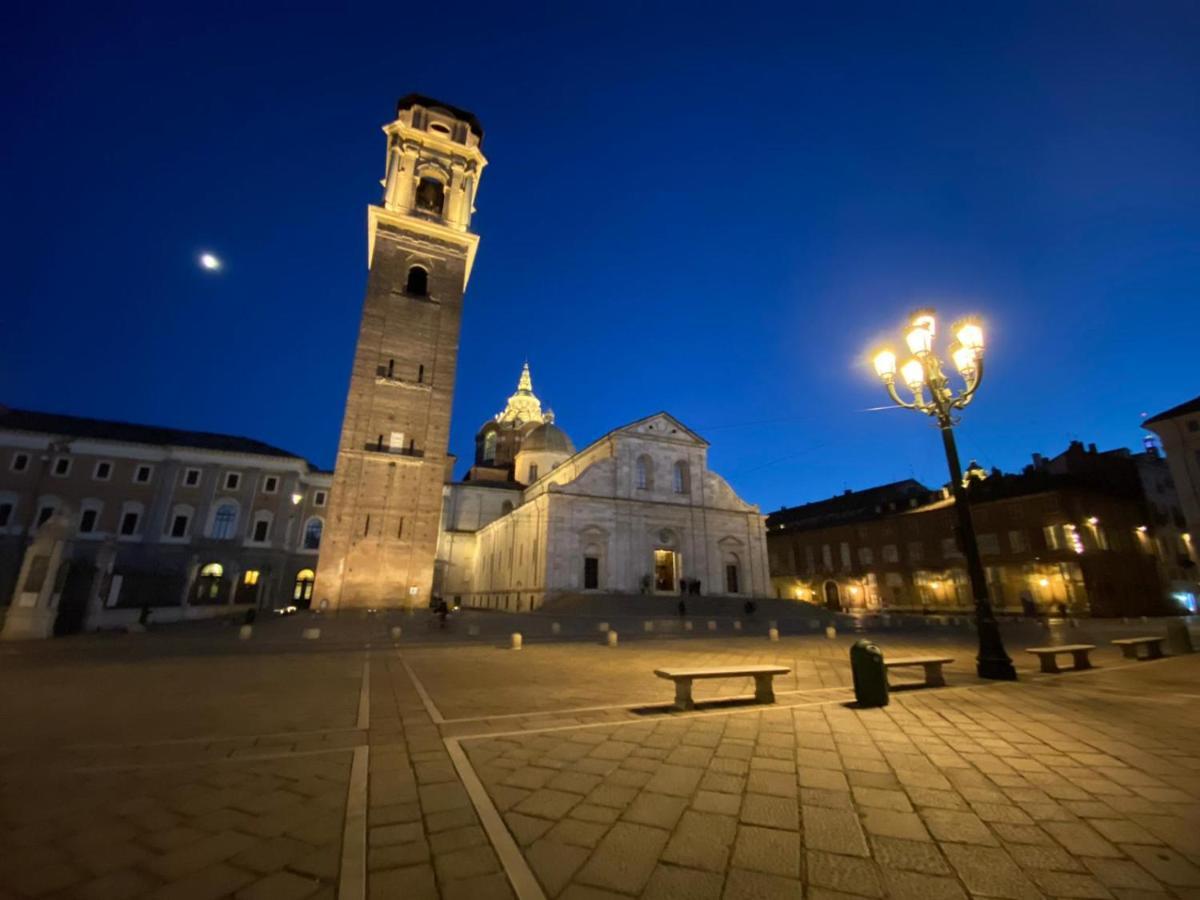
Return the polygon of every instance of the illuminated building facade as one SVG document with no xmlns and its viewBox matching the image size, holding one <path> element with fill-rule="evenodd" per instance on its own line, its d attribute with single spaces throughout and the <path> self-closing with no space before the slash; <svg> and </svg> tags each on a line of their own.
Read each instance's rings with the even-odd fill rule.
<svg viewBox="0 0 1200 900">
<path fill-rule="evenodd" d="M 1017 614 L 1067 612 L 1073 615 L 1120 616 L 1160 614 L 1178 610 L 1168 591 L 1169 575 L 1179 561 L 1170 530 L 1146 491 L 1142 455 L 1123 450 L 1104 453 L 1075 444 L 1053 459 L 1039 457 L 1020 475 L 993 474 L 969 482 L 972 513 L 994 607 L 999 612 Z M 908 481 L 778 511 L 767 517 L 768 545 L 776 594 L 837 609 L 912 612 L 969 612 L 972 605 L 963 557 L 956 543 L 952 502 L 945 493 Z"/>
<path fill-rule="evenodd" d="M 0 611 L 4 638 L 32 638 L 132 624 L 148 606 L 155 622 L 202 618 L 242 611 L 309 604 L 333 478 L 294 454 L 249 438 L 0 408 Z"/>
<path fill-rule="evenodd" d="M 463 299 L 479 239 L 470 229 L 478 183 L 486 161 L 481 150 L 483 131 L 475 115 L 416 94 L 399 100 L 395 121 L 385 127 L 387 150 L 383 202 L 368 209 L 368 281 L 335 467 L 330 513 L 318 567 L 316 596 L 331 608 L 426 606 L 431 596 L 444 483 L 453 460 L 447 454 Z"/>
</svg>

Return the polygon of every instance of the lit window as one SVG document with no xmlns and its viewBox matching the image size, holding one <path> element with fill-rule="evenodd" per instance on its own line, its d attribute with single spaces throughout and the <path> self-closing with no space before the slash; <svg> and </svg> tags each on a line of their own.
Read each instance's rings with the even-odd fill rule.
<svg viewBox="0 0 1200 900">
<path fill-rule="evenodd" d="M 249 570 L 244 573 L 243 580 L 245 585 L 252 586 L 257 584 L 261 573 L 257 570 Z"/>
<path fill-rule="evenodd" d="M 113 465 L 111 461 L 98 461 L 95 466 L 93 476 L 94 480 L 106 481 L 111 478 Z"/>
<path fill-rule="evenodd" d="M 219 563 L 208 563 L 200 569 L 200 577 L 214 577 L 219 578 L 223 576 L 223 566 Z"/>
<path fill-rule="evenodd" d="M 1043 527 L 1043 533 L 1045 542 L 1048 549 L 1055 550 L 1060 549 L 1062 545 L 1059 535 L 1058 527 L 1053 525 L 1049 525 Z"/>
<path fill-rule="evenodd" d="M 228 539 L 233 537 L 236 529 L 237 507 L 230 503 L 225 503 L 217 508 L 214 515 L 210 536 L 215 539 Z"/>
</svg>

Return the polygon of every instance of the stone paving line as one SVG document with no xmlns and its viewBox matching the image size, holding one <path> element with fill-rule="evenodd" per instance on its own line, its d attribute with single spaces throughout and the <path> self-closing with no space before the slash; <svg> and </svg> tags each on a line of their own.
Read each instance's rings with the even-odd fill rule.
<svg viewBox="0 0 1200 900">
<path fill-rule="evenodd" d="M 1196 659 L 1112 665 L 1091 672 L 1027 678 L 1018 685 L 977 685 L 966 649 L 950 672 L 953 688 L 895 693 L 887 710 L 850 711 L 844 646 L 813 637 L 779 645 L 743 639 L 684 647 L 680 641 L 641 644 L 613 668 L 646 667 L 649 659 L 799 658 L 808 684 L 771 707 L 714 707 L 691 713 L 631 712 L 627 704 L 603 705 L 611 694 L 573 647 L 518 654 L 494 648 L 415 650 L 378 646 L 314 655 L 312 708 L 267 691 L 280 672 L 301 673 L 302 654 L 260 659 L 214 680 L 220 691 L 239 683 L 250 698 L 244 717 L 227 716 L 202 696 L 197 720 L 144 730 L 154 699 L 125 744 L 109 740 L 58 750 L 24 735 L 0 770 L 0 896 L 103 897 L 498 897 L 626 898 L 815 896 L 820 900 L 925 894 L 947 897 L 1199 898 L 1197 715 L 1186 695 L 1196 682 Z M 591 705 L 499 712 L 529 695 L 500 682 L 558 666 L 562 697 L 591 699 Z M 497 690 L 488 714 L 444 720 L 434 701 L 457 711 L 478 659 L 492 661 L 472 674 Z M 150 668 L 168 681 L 195 678 L 195 667 L 180 675 L 162 661 Z M 725 701 L 742 688 L 732 684 L 711 698 Z M 44 736 L 63 733 L 55 721 Z"/>
</svg>

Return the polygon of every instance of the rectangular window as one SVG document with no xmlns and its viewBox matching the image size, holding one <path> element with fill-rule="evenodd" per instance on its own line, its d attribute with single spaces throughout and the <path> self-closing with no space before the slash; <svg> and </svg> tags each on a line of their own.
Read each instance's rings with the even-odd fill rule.
<svg viewBox="0 0 1200 900">
<path fill-rule="evenodd" d="M 26 453 L 17 453 L 13 455 L 10 467 L 13 472 L 25 472 L 28 468 L 30 455 Z"/>
<path fill-rule="evenodd" d="M 13 510 L 13 504 L 8 502 L 0 503 L 0 528 L 7 527 L 11 519 Z"/>
<path fill-rule="evenodd" d="M 1053 525 L 1043 527 L 1043 532 L 1045 543 L 1047 548 L 1053 550 L 1061 549 L 1062 543 L 1058 527 Z"/>
<path fill-rule="evenodd" d="M 1013 553 L 1023 553 L 1028 552 L 1029 548 L 1027 534 L 1022 530 L 1010 530 L 1008 534 L 1010 547 Z"/>
<path fill-rule="evenodd" d="M 100 481 L 107 481 L 111 479 L 113 465 L 111 461 L 100 461 L 96 463 L 93 474 L 93 479 Z"/>
<path fill-rule="evenodd" d="M 529 468 L 529 480 L 531 484 L 537 480 L 538 476 L 538 464 L 531 464 Z"/>
<path fill-rule="evenodd" d="M 224 485 L 224 489 L 228 491 L 235 491 L 239 488 L 240 482 L 240 473 L 234 472 L 228 472 L 225 474 Z"/>
<path fill-rule="evenodd" d="M 584 562 L 584 589 L 597 589 L 599 586 L 599 559 L 596 557 L 585 557 Z"/>
<path fill-rule="evenodd" d="M 998 535 L 992 533 L 978 534 L 977 541 L 979 550 L 982 555 L 998 555 L 1001 553 Z"/>
<path fill-rule="evenodd" d="M 279 481 L 277 476 L 268 476 L 264 479 L 263 488 L 264 493 L 272 494 L 277 493 Z"/>
<path fill-rule="evenodd" d="M 847 570 L 851 568 L 851 550 L 850 545 L 846 542 L 842 542 L 840 545 L 840 559 L 842 569 Z"/>
<path fill-rule="evenodd" d="M 824 544 L 822 547 L 822 560 L 824 569 L 830 572 L 833 568 L 832 554 L 830 545 Z"/>
<path fill-rule="evenodd" d="M 898 546 L 894 544 L 887 544 L 882 549 L 882 557 L 884 562 L 891 563 L 895 563 L 899 562 Z"/>
<path fill-rule="evenodd" d="M 45 505 L 40 508 L 35 523 L 35 527 L 39 527 L 45 524 L 54 513 L 56 508 L 52 505 Z"/>
<path fill-rule="evenodd" d="M 320 507 L 324 507 L 326 503 L 326 491 L 317 491 L 314 495 L 314 506 Z"/>
<path fill-rule="evenodd" d="M 735 594 L 739 593 L 738 565 L 730 563 L 726 565 L 725 569 L 726 579 L 726 593 L 731 594 Z"/>
<path fill-rule="evenodd" d="M 873 552 L 871 548 L 867 547 L 860 547 L 858 550 L 858 555 L 859 563 L 864 566 L 869 566 L 873 564 Z"/>
<path fill-rule="evenodd" d="M 139 513 L 135 511 L 126 511 L 122 517 L 119 532 L 121 536 L 130 536 L 136 534 L 139 521 Z"/>
<path fill-rule="evenodd" d="M 71 466 L 71 459 L 67 457 L 60 457 L 55 460 L 53 467 L 53 474 L 57 477 L 65 477 L 70 474 Z"/>
<path fill-rule="evenodd" d="M 268 520 L 262 519 L 255 521 L 252 541 L 259 543 L 266 542 L 270 524 Z"/>
<path fill-rule="evenodd" d="M 201 470 L 197 468 L 190 468 L 185 470 L 183 478 L 183 485 L 189 487 L 194 487 L 200 485 Z"/>
<path fill-rule="evenodd" d="M 152 467 L 148 465 L 140 465 L 135 468 L 134 483 L 143 484 L 149 483 L 152 473 Z"/>
<path fill-rule="evenodd" d="M 910 562 L 920 562 L 923 558 L 923 543 L 919 541 L 912 541 L 908 543 L 908 558 Z"/>
<path fill-rule="evenodd" d="M 958 547 L 954 537 L 943 538 L 941 544 L 943 558 L 948 559 L 960 557 L 962 555 Z"/>
<path fill-rule="evenodd" d="M 176 514 L 172 521 L 170 532 L 170 536 L 174 538 L 181 538 L 186 536 L 189 523 L 189 517 L 185 514 Z"/>
<path fill-rule="evenodd" d="M 95 531 L 99 511 L 93 508 L 83 509 L 80 517 L 79 532 L 83 534 L 89 534 Z"/>
<path fill-rule="evenodd" d="M 245 585 L 250 586 L 257 585 L 260 577 L 260 572 L 257 570 L 249 570 L 244 573 L 243 581 Z"/>
</svg>

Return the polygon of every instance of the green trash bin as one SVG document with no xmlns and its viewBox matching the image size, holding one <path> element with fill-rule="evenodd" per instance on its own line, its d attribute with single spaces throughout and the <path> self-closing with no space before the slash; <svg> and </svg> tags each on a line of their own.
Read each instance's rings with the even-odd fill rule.
<svg viewBox="0 0 1200 900">
<path fill-rule="evenodd" d="M 856 700 L 860 707 L 869 708 L 887 706 L 889 701 L 886 670 L 882 651 L 873 642 L 860 638 L 850 649 L 850 659 Z"/>
</svg>

